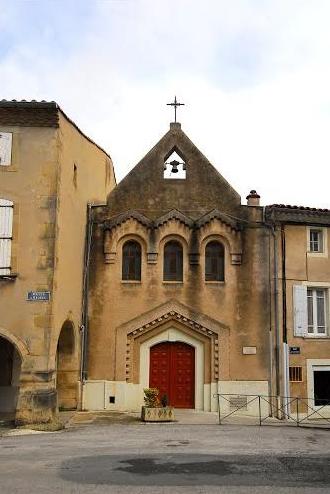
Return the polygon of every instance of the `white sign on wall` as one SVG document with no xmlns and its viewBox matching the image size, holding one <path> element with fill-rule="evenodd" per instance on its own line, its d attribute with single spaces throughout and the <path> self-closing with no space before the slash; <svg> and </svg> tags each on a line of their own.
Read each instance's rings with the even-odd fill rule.
<svg viewBox="0 0 330 494">
<path fill-rule="evenodd" d="M 10 166 L 11 164 L 12 139 L 12 133 L 10 133 L 0 132 L 0 166 Z"/>
</svg>

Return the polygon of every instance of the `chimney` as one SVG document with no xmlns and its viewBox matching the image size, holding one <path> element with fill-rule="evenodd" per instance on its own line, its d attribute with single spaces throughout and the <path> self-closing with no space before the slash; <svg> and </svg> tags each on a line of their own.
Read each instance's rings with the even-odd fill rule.
<svg viewBox="0 0 330 494">
<path fill-rule="evenodd" d="M 259 206 L 260 204 L 260 195 L 255 191 L 257 190 L 251 190 L 248 196 L 246 197 L 248 206 Z"/>
</svg>

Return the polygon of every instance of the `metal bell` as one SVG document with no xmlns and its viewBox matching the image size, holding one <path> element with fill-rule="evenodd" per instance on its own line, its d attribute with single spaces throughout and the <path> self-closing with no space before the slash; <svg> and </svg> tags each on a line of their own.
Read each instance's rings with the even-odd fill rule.
<svg viewBox="0 0 330 494">
<path fill-rule="evenodd" d="M 174 160 L 171 162 L 170 163 L 171 167 L 172 165 L 172 173 L 178 173 L 179 169 L 178 171 L 178 166 L 180 163 L 178 161 Z"/>
</svg>

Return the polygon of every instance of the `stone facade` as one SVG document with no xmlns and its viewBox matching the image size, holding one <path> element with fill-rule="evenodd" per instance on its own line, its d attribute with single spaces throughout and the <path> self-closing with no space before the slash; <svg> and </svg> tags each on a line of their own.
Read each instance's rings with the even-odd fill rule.
<svg viewBox="0 0 330 494">
<path fill-rule="evenodd" d="M 88 378 L 85 384 L 85 408 L 92 408 L 96 394 L 108 389 L 110 394 L 96 400 L 104 409 L 138 409 L 143 401 L 143 389 L 149 385 L 149 361 L 150 347 L 161 341 L 183 341 L 195 348 L 196 355 L 195 380 L 195 408 L 203 410 L 215 410 L 217 405 L 215 394 L 224 382 L 237 381 L 252 393 L 262 385 L 263 392 L 267 394 L 270 380 L 269 356 L 269 252 L 268 248 L 269 230 L 262 226 L 262 207 L 242 206 L 239 196 L 192 143 L 181 129 L 180 124 L 171 124 L 170 130 L 146 156 L 110 194 L 107 206 L 95 212 L 90 284 Z M 205 281 L 205 249 L 207 244 L 216 239 L 225 246 L 225 281 Z M 177 240 L 183 248 L 183 281 L 163 281 L 164 245 L 170 240 Z M 122 280 L 122 259 L 123 245 L 129 240 L 136 240 L 141 246 L 141 281 Z M 174 151 L 185 161 L 186 179 L 164 179 L 164 163 Z M 254 355 L 243 354 L 243 347 L 256 347 Z M 109 399 L 112 393 L 112 404 Z"/>
<path fill-rule="evenodd" d="M 76 408 L 79 404 L 80 355 L 81 337 L 80 330 L 82 306 L 84 251 L 86 229 L 87 203 L 104 203 L 109 192 L 115 185 L 114 173 L 110 157 L 83 134 L 55 103 L 37 102 L 0 102 L 0 134 L 12 135 L 11 160 L 8 166 L 0 165 L 0 199 L 13 203 L 13 213 L 10 269 L 5 275 L 0 269 L 0 349 L 9 344 L 14 355 L 7 353 L 3 365 L 14 367 L 0 385 L 0 411 L 10 414 L 16 410 L 16 422 L 48 420 L 59 406 L 63 408 Z M 27 301 L 27 295 L 30 291 L 50 293 L 50 301 Z"/>
</svg>

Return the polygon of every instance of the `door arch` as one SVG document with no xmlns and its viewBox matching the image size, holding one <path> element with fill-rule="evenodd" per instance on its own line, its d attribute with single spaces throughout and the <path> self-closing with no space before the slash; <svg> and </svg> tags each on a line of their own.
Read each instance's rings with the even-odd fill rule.
<svg viewBox="0 0 330 494">
<path fill-rule="evenodd" d="M 177 408 L 195 408 L 195 348 L 188 344 L 180 341 L 172 342 L 169 341 L 156 344 L 150 348 L 149 387 L 158 388 L 160 393 L 160 397 L 166 396 L 168 404 Z"/>
<path fill-rule="evenodd" d="M 8 414 L 9 417 L 14 416 L 16 410 L 19 391 L 19 387 L 22 361 L 20 353 L 14 344 L 4 337 L 0 336 L 0 414 Z"/>
<path fill-rule="evenodd" d="M 78 377 L 77 360 L 75 348 L 75 338 L 74 325 L 70 320 L 66 320 L 63 324 L 60 333 L 57 346 L 56 359 L 56 378 L 57 400 L 58 408 L 62 410 L 71 410 L 77 408 L 77 385 Z"/>
</svg>

